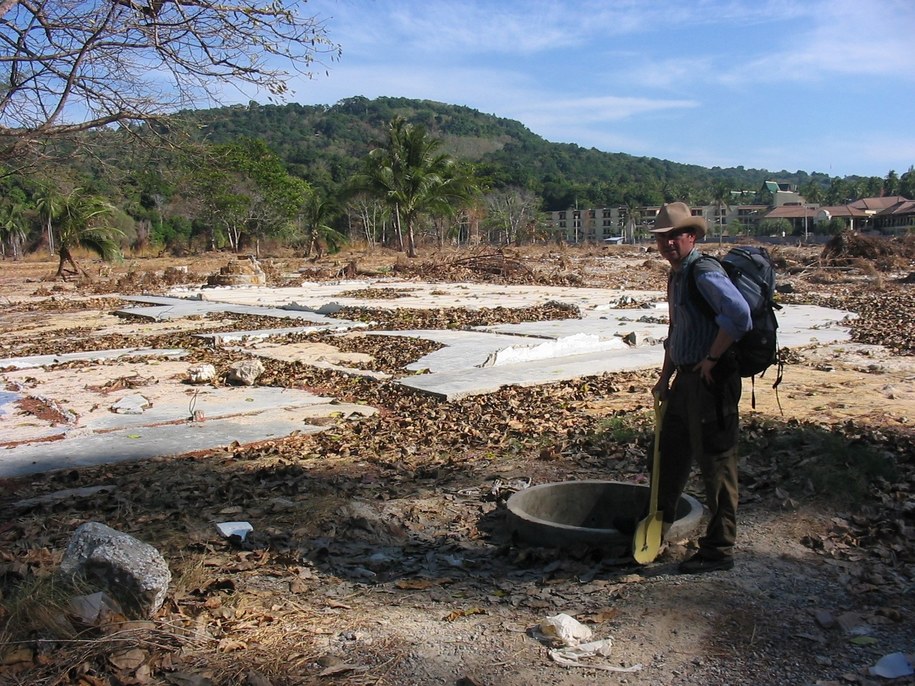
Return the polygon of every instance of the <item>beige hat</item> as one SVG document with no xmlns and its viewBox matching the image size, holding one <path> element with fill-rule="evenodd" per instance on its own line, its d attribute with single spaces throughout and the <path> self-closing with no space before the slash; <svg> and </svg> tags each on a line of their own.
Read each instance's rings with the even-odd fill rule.
<svg viewBox="0 0 915 686">
<path fill-rule="evenodd" d="M 651 233 L 662 234 L 681 229 L 690 229 L 695 231 L 697 240 L 701 239 L 707 234 L 707 222 L 702 216 L 693 216 L 688 205 L 682 202 L 671 202 L 663 205 L 658 212 L 655 221 L 655 228 L 648 231 Z"/>
</svg>

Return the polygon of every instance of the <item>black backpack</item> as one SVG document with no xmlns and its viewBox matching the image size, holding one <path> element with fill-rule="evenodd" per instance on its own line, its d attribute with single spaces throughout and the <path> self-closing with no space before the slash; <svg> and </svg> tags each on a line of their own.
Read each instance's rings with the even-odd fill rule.
<svg viewBox="0 0 915 686">
<path fill-rule="evenodd" d="M 778 324 L 775 311 L 782 308 L 774 299 L 775 289 L 775 267 L 766 249 L 752 246 L 732 247 L 725 256 L 719 260 L 713 256 L 704 254 L 699 258 L 714 260 L 720 264 L 732 282 L 747 302 L 751 313 L 753 326 L 733 347 L 741 377 L 753 377 L 764 374 L 769 367 L 775 365 L 777 370 L 777 377 L 772 387 L 777 389 L 782 380 L 784 363 L 781 359 L 777 343 L 777 332 Z M 708 316 L 714 317 L 714 312 L 699 292 L 691 273 L 689 283 L 694 299 Z M 753 406 L 755 409 L 755 382 L 754 378 Z"/>
</svg>

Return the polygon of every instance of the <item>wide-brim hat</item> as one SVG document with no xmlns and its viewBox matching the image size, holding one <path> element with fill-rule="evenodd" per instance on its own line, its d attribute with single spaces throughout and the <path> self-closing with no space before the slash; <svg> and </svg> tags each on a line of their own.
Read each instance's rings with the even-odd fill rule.
<svg viewBox="0 0 915 686">
<path fill-rule="evenodd" d="M 707 222 L 702 216 L 693 216 L 688 205 L 683 202 L 671 202 L 663 205 L 658 212 L 655 221 L 655 228 L 649 230 L 650 233 L 663 234 L 676 230 L 690 229 L 695 231 L 697 240 L 703 238 L 707 232 Z"/>
</svg>

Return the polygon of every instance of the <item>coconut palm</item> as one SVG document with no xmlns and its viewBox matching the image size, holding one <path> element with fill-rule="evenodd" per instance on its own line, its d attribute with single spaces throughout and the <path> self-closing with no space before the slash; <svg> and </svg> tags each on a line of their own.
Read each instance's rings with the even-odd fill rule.
<svg viewBox="0 0 915 686">
<path fill-rule="evenodd" d="M 313 192 L 308 197 L 302 209 L 299 220 L 303 230 L 305 242 L 305 257 L 310 257 L 313 251 L 317 257 L 321 256 L 325 247 L 336 248 L 346 242 L 345 236 L 329 225 L 336 212 L 334 205 L 318 192 Z"/>
<path fill-rule="evenodd" d="M 98 197 L 84 193 L 81 189 L 76 189 L 61 199 L 56 225 L 56 244 L 60 262 L 56 276 L 65 279 L 67 274 L 76 274 L 82 271 L 77 265 L 71 252 L 79 246 L 96 254 L 105 262 L 120 259 L 121 255 L 118 239 L 123 236 L 122 232 L 106 224 L 106 219 L 112 215 L 115 208 L 109 203 Z M 71 270 L 64 269 L 66 264 L 72 266 Z"/>
<path fill-rule="evenodd" d="M 53 223 L 60 211 L 61 207 L 62 198 L 58 192 L 49 186 L 43 188 L 41 192 L 35 197 L 35 205 L 46 233 L 48 244 L 48 248 L 51 255 L 56 253 L 54 239 Z"/>
<path fill-rule="evenodd" d="M 798 190 L 808 204 L 821 204 L 824 198 L 824 191 L 822 186 L 813 180 Z"/>
<path fill-rule="evenodd" d="M 386 144 L 370 152 L 362 172 L 352 179 L 350 189 L 352 193 L 365 192 L 380 198 L 391 212 L 400 247 L 410 257 L 416 257 L 415 229 L 419 215 L 428 212 L 440 212 L 466 201 L 472 195 L 475 186 L 467 175 L 462 173 L 448 156 L 437 152 L 442 143 L 428 135 L 423 127 L 410 125 L 403 118 L 395 117 L 389 124 Z"/>
</svg>

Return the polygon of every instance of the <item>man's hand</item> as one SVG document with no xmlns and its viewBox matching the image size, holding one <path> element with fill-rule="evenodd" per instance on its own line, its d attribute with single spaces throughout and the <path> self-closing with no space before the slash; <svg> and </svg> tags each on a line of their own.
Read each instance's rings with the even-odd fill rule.
<svg viewBox="0 0 915 686">
<path fill-rule="evenodd" d="M 715 383 L 712 375 L 712 371 L 717 363 L 717 361 L 705 358 L 693 368 L 693 371 L 699 372 L 700 375 L 707 385 L 712 385 Z"/>
<path fill-rule="evenodd" d="M 669 377 L 664 377 L 662 376 L 652 389 L 652 394 L 662 402 L 666 401 L 669 393 Z"/>
</svg>

